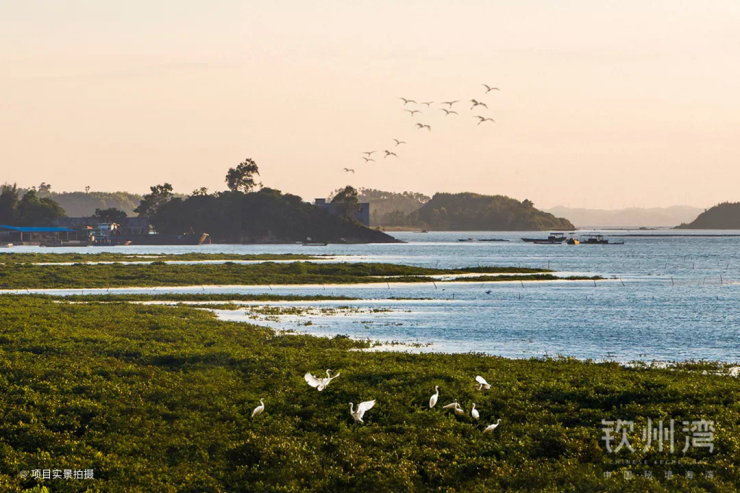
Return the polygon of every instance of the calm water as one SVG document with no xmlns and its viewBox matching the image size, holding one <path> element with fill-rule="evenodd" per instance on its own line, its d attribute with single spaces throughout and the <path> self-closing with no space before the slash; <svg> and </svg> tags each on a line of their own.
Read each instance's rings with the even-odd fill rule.
<svg viewBox="0 0 740 493">
<path fill-rule="evenodd" d="M 183 253 L 188 251 L 238 253 L 306 253 L 353 255 L 352 260 L 446 267 L 497 265 L 551 268 L 561 272 L 598 275 L 615 279 L 596 282 L 511 283 L 414 285 L 279 287 L 193 287 L 167 291 L 316 294 L 360 296 L 364 301 L 325 304 L 359 307 L 360 311 L 327 316 L 311 315 L 313 326 L 304 327 L 305 318 L 283 317 L 278 322 L 261 322 L 277 327 L 295 329 L 325 335 L 345 334 L 355 337 L 432 344 L 422 350 L 454 352 L 483 352 L 510 357 L 533 357 L 547 354 L 622 361 L 707 359 L 734 362 L 740 361 L 740 237 L 624 237 L 625 245 L 605 246 L 534 245 L 518 241 L 521 236 L 543 235 L 515 233 L 446 232 L 442 233 L 395 233 L 405 244 L 373 245 L 331 245 L 327 247 L 304 247 L 300 245 L 213 245 L 198 247 L 131 247 L 79 249 L 89 253 L 108 251 L 132 253 Z M 509 238 L 510 242 L 457 242 L 458 238 Z M 249 320 L 243 311 L 223 315 L 239 320 Z M 391 297 L 430 298 L 425 300 L 399 301 Z M 606 234 L 659 234 L 663 232 L 619 232 Z M 33 247 L 15 247 L 8 251 L 34 251 Z M 368 314 L 370 308 L 389 310 Z M 722 234 L 740 234 L 732 230 Z"/>
</svg>

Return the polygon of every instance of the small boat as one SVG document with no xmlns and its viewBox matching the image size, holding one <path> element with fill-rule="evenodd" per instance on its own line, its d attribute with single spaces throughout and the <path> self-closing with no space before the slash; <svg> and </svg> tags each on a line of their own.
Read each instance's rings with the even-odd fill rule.
<svg viewBox="0 0 740 493">
<path fill-rule="evenodd" d="M 11 243 L 0 243 L 0 247 L 7 248 L 9 248 L 13 246 L 13 244 Z"/>
<path fill-rule="evenodd" d="M 534 244 L 545 245 L 559 245 L 563 243 L 559 241 L 539 240 L 534 241 L 530 242 Z"/>
<path fill-rule="evenodd" d="M 540 238 L 520 238 L 525 242 L 529 242 L 538 244 L 551 243 L 561 243 L 566 240 L 566 236 L 562 233 L 552 233 L 546 239 Z"/>
<path fill-rule="evenodd" d="M 578 245 L 580 244 L 580 240 L 576 238 L 572 237 L 570 238 L 568 238 L 566 242 L 569 245 Z"/>
<path fill-rule="evenodd" d="M 474 241 L 473 238 L 466 238 L 462 239 L 458 239 L 459 242 L 470 242 Z"/>
<path fill-rule="evenodd" d="M 505 239 L 491 238 L 489 239 L 480 239 L 477 241 L 486 242 L 507 242 L 511 240 Z"/>
</svg>

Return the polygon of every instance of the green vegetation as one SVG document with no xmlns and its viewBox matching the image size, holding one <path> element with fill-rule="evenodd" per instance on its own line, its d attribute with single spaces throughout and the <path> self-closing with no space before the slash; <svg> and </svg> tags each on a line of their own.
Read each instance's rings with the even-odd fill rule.
<svg viewBox="0 0 740 493">
<path fill-rule="evenodd" d="M 717 205 L 701 213 L 695 220 L 688 224 L 682 224 L 675 229 L 740 229 L 740 202 L 736 203 L 725 202 Z"/>
<path fill-rule="evenodd" d="M 437 193 L 416 211 L 406 215 L 395 213 L 384 216 L 383 225 L 442 230 L 465 231 L 522 231 L 545 230 L 571 230 L 576 228 L 567 220 L 536 209 L 530 200 L 521 201 L 500 195 L 490 196 L 472 193 Z"/>
<path fill-rule="evenodd" d="M 192 308 L 120 304 L 67 304 L 37 297 L 1 296 L 0 301 L 0 407 L 4 413 L 0 425 L 0 491 L 13 493 L 37 485 L 34 479 L 21 479 L 20 472 L 38 469 L 94 469 L 95 480 L 43 480 L 53 493 L 93 491 L 106 492 L 346 492 L 628 491 L 633 492 L 703 491 L 734 492 L 740 485 L 740 388 L 736 379 L 714 374 L 718 365 L 693 364 L 674 369 L 626 368 L 614 363 L 598 364 L 567 359 L 514 360 L 471 354 L 453 355 L 355 352 L 348 349 L 368 346 L 344 337 L 329 339 L 277 333 L 251 325 L 219 321 L 209 312 Z M 638 431 L 647 419 L 706 420 L 716 421 L 715 453 L 693 447 L 687 454 L 643 450 Z M 601 420 L 634 420 L 637 433 L 630 436 L 635 453 L 606 454 L 602 441 Z M 668 460 L 688 457 L 706 461 L 708 466 L 613 465 L 610 460 Z M 329 367 L 342 375 L 321 393 L 305 385 L 303 373 L 321 374 Z M 378 400 L 361 425 L 351 422 L 348 401 Z M 473 401 L 482 415 L 479 423 L 440 408 L 456 398 L 468 412 Z M 604 478 L 604 471 L 633 470 L 635 479 Z M 482 374 L 494 388 L 478 393 L 472 378 Z M 440 403 L 432 411 L 427 406 L 435 384 L 441 387 Z M 501 418 L 501 426 L 491 434 L 481 433 L 484 426 Z M 264 398 L 266 411 L 254 420 L 249 415 Z M 642 470 L 654 471 L 655 479 L 643 479 Z M 673 480 L 662 479 L 665 469 L 673 470 Z M 715 472 L 713 481 L 701 474 L 707 469 Z M 681 431 L 676 432 L 677 448 L 683 445 Z M 695 479 L 685 479 L 686 470 L 697 472 Z"/>
<path fill-rule="evenodd" d="M 450 275 L 471 273 L 492 274 L 533 274 L 529 276 L 514 277 L 515 280 L 539 280 L 539 275 L 551 272 L 546 270 L 506 267 L 482 267 L 458 269 L 435 269 L 391 264 L 355 263 L 317 264 L 308 262 L 243 264 L 193 264 L 175 265 L 162 262 L 156 262 L 149 264 L 80 264 L 67 265 L 5 264 L 0 266 L 0 289 L 46 288 L 97 288 L 216 285 L 270 285 L 293 284 L 345 284 L 393 281 L 398 282 L 432 282 L 432 275 Z M 485 279 L 491 281 L 513 279 L 506 276 Z"/>
<path fill-rule="evenodd" d="M 40 197 L 35 190 L 30 190 L 21 196 L 21 190 L 15 185 L 5 184 L 0 187 L 0 225 L 25 226 L 52 226 L 55 219 L 65 217 L 65 212 L 60 205 L 48 197 Z"/>
<path fill-rule="evenodd" d="M 81 263 L 94 262 L 140 262 L 163 261 L 253 261 L 296 260 L 314 260 L 322 258 L 322 255 L 287 254 L 243 254 L 203 253 L 165 254 L 132 254 L 105 252 L 92 254 L 70 253 L 61 254 L 53 253 L 20 253 L 0 252 L 0 263 L 62 263 L 77 262 Z"/>
<path fill-rule="evenodd" d="M 399 226 L 404 225 L 406 216 L 416 211 L 429 201 L 430 197 L 420 193 L 406 191 L 402 193 L 396 193 L 367 188 L 360 188 L 358 192 L 358 201 L 370 204 L 370 222 L 371 226 L 386 226 L 390 225 Z"/>
</svg>

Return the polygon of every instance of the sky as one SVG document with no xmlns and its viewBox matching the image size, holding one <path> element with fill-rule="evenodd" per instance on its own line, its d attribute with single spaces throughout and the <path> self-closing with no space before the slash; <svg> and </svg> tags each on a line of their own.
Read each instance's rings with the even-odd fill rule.
<svg viewBox="0 0 740 493">
<path fill-rule="evenodd" d="M 180 194 L 205 186 L 214 191 L 225 189 L 225 172 L 248 157 L 258 162 L 263 184 L 313 200 L 345 185 L 395 191 L 501 193 L 545 208 L 557 205 L 594 208 L 655 207 L 681 204 L 704 207 L 723 201 L 740 201 L 740 1 L 545 0 L 312 0 L 128 0 L 124 2 L 93 0 L 0 0 L 0 180 L 27 186 L 48 182 L 54 191 L 92 190 L 144 192 L 152 185 L 169 181 Z M 412 118 L 399 97 L 436 102 Z M 444 116 L 439 101 L 462 100 L 453 107 L 460 115 Z M 476 98 L 489 106 L 471 111 L 469 100 Z M 364 163 L 360 153 L 373 150 L 375 162 Z M 476 114 L 495 119 L 477 126 Z M 395 151 L 399 157 L 381 158 L 385 149 Z M 431 125 L 432 131 L 415 128 L 416 121 Z M 484 83 L 501 88 L 485 95 Z M 393 137 L 408 142 L 394 149 Z"/>
</svg>

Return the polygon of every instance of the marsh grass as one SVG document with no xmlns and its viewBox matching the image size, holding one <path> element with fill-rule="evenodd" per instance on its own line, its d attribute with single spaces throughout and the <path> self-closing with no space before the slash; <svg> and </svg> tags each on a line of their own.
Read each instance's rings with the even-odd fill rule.
<svg viewBox="0 0 740 493">
<path fill-rule="evenodd" d="M 299 335 L 283 335 L 255 325 L 218 321 L 212 313 L 186 306 L 162 306 L 121 303 L 61 303 L 45 297 L 0 296 L 0 366 L 0 491 L 15 492 L 35 486 L 35 480 L 20 480 L 19 471 L 49 468 L 95 469 L 95 481 L 45 481 L 53 493 L 92 491 L 201 492 L 348 491 L 380 492 L 595 491 L 736 491 L 740 483 L 740 393 L 737 379 L 714 374 L 722 365 L 694 361 L 684 369 L 629 368 L 613 363 L 596 363 L 565 359 L 512 360 L 478 354 L 415 354 L 354 351 L 371 345 L 340 336 L 331 339 Z M 600 440 L 602 419 L 626 419 L 643 425 L 648 418 L 686 420 L 704 418 L 716 421 L 715 453 L 692 449 L 686 456 L 708 461 L 717 478 L 710 481 L 700 474 L 689 480 L 681 475 L 692 466 L 671 466 L 675 478 L 666 483 L 658 466 L 612 466 Z M 343 374 L 321 393 L 307 386 L 301 377 L 307 370 L 319 375 L 328 367 Z M 473 401 L 481 412 L 480 423 L 443 411 L 440 407 L 456 398 L 468 412 Z M 365 426 L 352 423 L 347 404 L 376 398 L 377 406 L 365 415 Z M 667 452 L 641 452 L 643 443 L 633 438 L 636 452 L 618 458 L 656 460 L 676 458 Z M 604 479 L 603 470 L 632 469 L 635 480 Z M 480 373 L 494 386 L 489 392 L 476 392 L 473 378 Z M 440 405 L 429 411 L 427 403 L 435 384 L 441 387 Z M 249 417 L 261 397 L 267 409 L 257 420 Z M 482 428 L 501 417 L 501 426 L 492 434 L 482 434 Z M 656 479 L 642 479 L 642 469 L 654 470 Z"/>
</svg>

